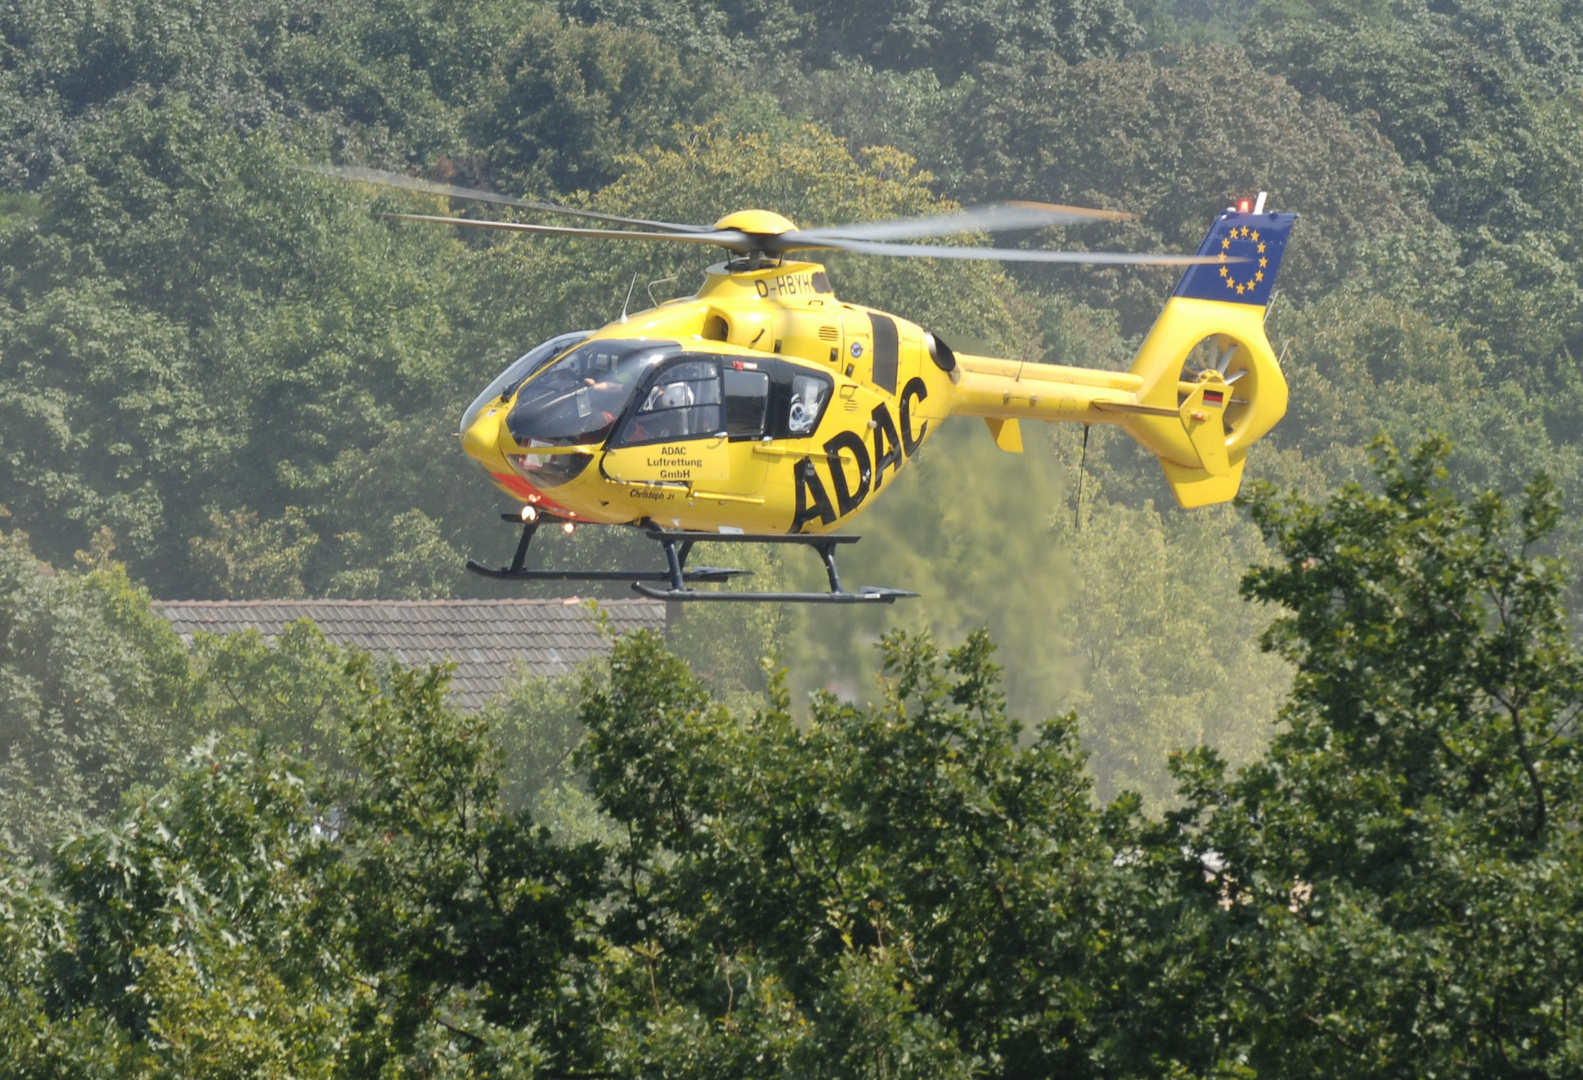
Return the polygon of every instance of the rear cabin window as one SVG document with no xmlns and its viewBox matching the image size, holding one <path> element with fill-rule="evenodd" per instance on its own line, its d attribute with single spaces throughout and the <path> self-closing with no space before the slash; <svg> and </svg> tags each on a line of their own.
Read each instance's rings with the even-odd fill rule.
<svg viewBox="0 0 1583 1080">
<path fill-rule="evenodd" d="M 795 437 L 811 435 L 817 428 L 831 393 L 833 382 L 827 375 L 796 372 L 790 376 L 790 393 L 785 413 L 784 424 L 786 434 Z"/>
</svg>

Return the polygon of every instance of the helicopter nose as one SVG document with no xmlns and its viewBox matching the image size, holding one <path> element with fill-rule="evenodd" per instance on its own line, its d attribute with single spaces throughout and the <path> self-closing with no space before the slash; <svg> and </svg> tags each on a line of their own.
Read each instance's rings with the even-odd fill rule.
<svg viewBox="0 0 1583 1080">
<path fill-rule="evenodd" d="M 476 460 L 487 464 L 499 458 L 500 454 L 498 447 L 504 415 L 503 410 L 492 407 L 481 412 L 478 416 L 462 435 L 462 443 L 465 452 Z"/>
</svg>

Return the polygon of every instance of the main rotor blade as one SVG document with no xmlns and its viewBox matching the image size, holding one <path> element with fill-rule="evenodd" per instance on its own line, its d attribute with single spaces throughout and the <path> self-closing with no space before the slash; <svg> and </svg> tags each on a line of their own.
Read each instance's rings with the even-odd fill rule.
<svg viewBox="0 0 1583 1080">
<path fill-rule="evenodd" d="M 821 227 L 800 232 L 799 237 L 882 241 L 953 235 L 972 232 L 999 232 L 1095 222 L 1131 219 L 1132 215 L 1119 212 L 1023 201 L 1012 201 L 974 206 L 940 214 L 840 226 Z"/>
<path fill-rule="evenodd" d="M 880 243 L 831 237 L 805 244 L 799 243 L 805 234 L 787 234 L 784 240 L 789 242 L 777 247 L 784 252 L 805 249 L 837 249 L 856 253 L 886 256 L 1047 263 L 1111 265 L 1147 265 L 1180 266 L 1220 263 L 1220 256 L 1196 256 L 1030 249 L 1016 249 Z M 1248 261 L 1240 258 L 1227 258 L 1226 263 Z"/>
<path fill-rule="evenodd" d="M 748 252 L 759 246 L 748 234 L 735 230 L 712 230 L 708 232 L 664 233 L 545 225 L 439 216 L 386 212 L 379 215 L 386 218 L 552 235 L 591 237 L 630 240 L 657 240 L 721 246 L 737 252 Z"/>
<path fill-rule="evenodd" d="M 569 216 L 685 232 L 710 231 L 710 227 L 627 217 L 567 207 L 547 202 L 519 199 L 480 190 L 456 186 L 363 167 L 306 165 L 299 167 L 302 171 L 400 189 L 479 201 Z"/>
</svg>

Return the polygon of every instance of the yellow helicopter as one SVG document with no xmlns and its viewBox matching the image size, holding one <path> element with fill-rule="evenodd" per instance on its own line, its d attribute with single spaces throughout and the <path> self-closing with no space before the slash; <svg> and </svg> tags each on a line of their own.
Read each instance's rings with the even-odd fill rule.
<svg viewBox="0 0 1583 1080">
<path fill-rule="evenodd" d="M 500 489 L 521 503 L 521 536 L 511 564 L 497 569 L 469 562 L 472 571 L 505 580 L 631 580 L 637 593 L 660 600 L 885 603 L 916 594 L 894 589 L 842 586 L 835 551 L 859 537 L 836 532 L 889 486 L 943 421 L 955 416 L 981 417 L 1002 450 L 1021 452 L 1023 419 L 1119 425 L 1158 458 L 1180 506 L 1188 509 L 1230 500 L 1239 490 L 1247 450 L 1285 414 L 1288 390 L 1262 321 L 1296 214 L 1266 213 L 1263 193 L 1218 215 L 1196 256 L 988 248 L 905 243 L 919 238 L 1041 228 L 1125 217 L 1114 212 L 1023 202 L 991 204 L 932 216 L 804 230 L 772 211 L 740 210 L 707 227 L 597 213 L 360 168 L 315 169 L 348 179 L 595 220 L 603 227 L 545 225 L 421 214 L 387 214 L 405 220 L 522 232 L 718 246 L 728 257 L 708 269 L 698 293 L 617 320 L 599 329 L 558 335 L 524 355 L 499 375 L 463 413 L 460 442 Z M 804 257 L 822 249 L 888 256 L 1124 265 L 1181 265 L 1187 268 L 1126 373 L 1032 363 L 954 352 L 942 338 L 903 318 L 837 299 L 823 266 Z M 547 571 L 524 565 L 534 533 L 546 523 L 637 526 L 662 547 L 667 566 L 651 571 Z M 806 544 L 822 556 L 828 592 L 698 591 L 690 584 L 727 582 L 744 571 L 686 565 L 694 542 Z"/>
</svg>

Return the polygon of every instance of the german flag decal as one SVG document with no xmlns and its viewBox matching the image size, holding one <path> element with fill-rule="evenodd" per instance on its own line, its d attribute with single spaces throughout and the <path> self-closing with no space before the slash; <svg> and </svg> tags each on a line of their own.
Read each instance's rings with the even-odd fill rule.
<svg viewBox="0 0 1583 1080">
<path fill-rule="evenodd" d="M 1205 390 L 1203 397 L 1203 402 L 1205 406 L 1223 407 L 1223 392 L 1219 390 Z"/>
</svg>

